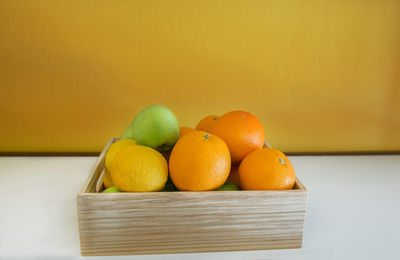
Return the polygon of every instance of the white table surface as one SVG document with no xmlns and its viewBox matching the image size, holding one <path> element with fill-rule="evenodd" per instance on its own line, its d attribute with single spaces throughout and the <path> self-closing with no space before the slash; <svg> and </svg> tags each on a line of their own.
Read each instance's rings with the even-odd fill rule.
<svg viewBox="0 0 400 260">
<path fill-rule="evenodd" d="M 309 197 L 302 249 L 184 254 L 108 257 L 80 257 L 76 197 L 95 162 L 96 157 L 0 157 L 0 259 L 164 259 L 252 259 L 256 260 L 277 259 L 400 259 L 399 249 L 400 245 L 400 155 L 378 156 L 290 156 L 297 175 L 309 190 Z"/>
</svg>

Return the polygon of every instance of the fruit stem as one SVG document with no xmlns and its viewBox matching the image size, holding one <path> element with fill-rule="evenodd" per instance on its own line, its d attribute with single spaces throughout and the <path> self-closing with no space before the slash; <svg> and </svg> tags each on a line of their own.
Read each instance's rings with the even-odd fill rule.
<svg viewBox="0 0 400 260">
<path fill-rule="evenodd" d="M 285 161 L 281 158 L 279 158 L 279 162 L 283 165 L 285 164 Z"/>
<path fill-rule="evenodd" d="M 206 139 L 210 138 L 209 137 L 209 134 L 207 134 L 203 137 Z"/>
</svg>

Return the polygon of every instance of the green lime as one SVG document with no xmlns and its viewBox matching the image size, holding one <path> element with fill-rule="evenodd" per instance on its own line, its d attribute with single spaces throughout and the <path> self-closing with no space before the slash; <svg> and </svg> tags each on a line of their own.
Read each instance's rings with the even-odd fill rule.
<svg viewBox="0 0 400 260">
<path fill-rule="evenodd" d="M 236 185 L 232 182 L 228 180 L 229 181 L 226 181 L 224 185 L 222 185 L 219 189 L 218 187 L 217 191 L 224 191 L 239 190 Z"/>
<path fill-rule="evenodd" d="M 121 191 L 115 186 L 111 186 L 113 187 L 108 188 L 103 191 L 103 193 L 116 193 Z"/>
<path fill-rule="evenodd" d="M 122 134 L 121 135 L 120 139 L 122 140 L 129 139 L 134 139 L 133 137 L 133 133 L 132 124 L 129 124 L 124 130 Z"/>
</svg>

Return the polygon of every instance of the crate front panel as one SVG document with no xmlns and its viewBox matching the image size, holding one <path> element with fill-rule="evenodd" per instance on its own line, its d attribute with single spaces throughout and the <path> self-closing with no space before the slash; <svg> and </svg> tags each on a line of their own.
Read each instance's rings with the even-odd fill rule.
<svg viewBox="0 0 400 260">
<path fill-rule="evenodd" d="M 306 190 L 292 190 L 290 191 L 252 191 L 198 192 L 133 193 L 111 194 L 81 194 L 78 198 L 79 220 L 82 255 L 103 255 L 198 252 L 294 248 L 301 247 L 305 214 Z"/>
</svg>

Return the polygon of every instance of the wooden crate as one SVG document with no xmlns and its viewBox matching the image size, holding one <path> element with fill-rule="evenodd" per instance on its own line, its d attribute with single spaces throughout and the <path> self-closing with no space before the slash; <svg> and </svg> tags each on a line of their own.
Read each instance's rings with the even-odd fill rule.
<svg viewBox="0 0 400 260">
<path fill-rule="evenodd" d="M 92 172 L 82 190 L 78 195 L 78 214 L 81 250 L 81 255 L 116 255 L 139 254 L 183 253 L 225 251 L 277 249 L 292 248 L 298 248 L 302 246 L 303 229 L 308 191 L 297 178 L 294 190 L 278 191 L 230 191 L 184 192 L 98 193 L 100 179 L 103 175 L 105 154 L 109 146 L 118 139 L 112 138 L 100 155 Z"/>
</svg>

